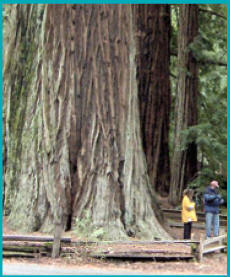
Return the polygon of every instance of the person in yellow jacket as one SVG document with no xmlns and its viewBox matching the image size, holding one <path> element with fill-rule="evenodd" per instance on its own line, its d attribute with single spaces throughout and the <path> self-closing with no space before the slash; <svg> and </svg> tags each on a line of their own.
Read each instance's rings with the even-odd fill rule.
<svg viewBox="0 0 230 277">
<path fill-rule="evenodd" d="M 195 203 L 193 200 L 194 191 L 190 189 L 185 189 L 183 193 L 182 208 L 182 221 L 184 224 L 184 239 L 191 239 L 192 222 L 198 221 L 197 220 L 197 218 L 195 208 Z"/>
</svg>

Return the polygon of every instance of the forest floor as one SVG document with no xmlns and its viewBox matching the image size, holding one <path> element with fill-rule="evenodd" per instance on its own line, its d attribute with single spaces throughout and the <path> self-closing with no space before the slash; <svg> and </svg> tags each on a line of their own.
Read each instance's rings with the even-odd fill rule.
<svg viewBox="0 0 230 277">
<path fill-rule="evenodd" d="M 52 259 L 50 258 L 44 257 L 37 259 L 3 259 L 3 264 L 11 268 L 15 267 L 19 262 L 22 264 L 31 264 L 32 267 L 35 263 L 42 267 L 49 266 L 55 267 L 55 269 L 61 271 L 84 272 L 85 269 L 89 270 L 89 274 L 99 274 L 101 269 L 101 274 L 111 272 L 111 274 L 130 274 L 144 274 L 163 275 L 161 274 L 174 275 L 182 274 L 187 275 L 198 275 L 202 274 L 206 275 L 208 274 L 212 275 L 216 274 L 225 275 L 227 274 L 227 255 L 224 253 L 216 253 L 212 254 L 206 255 L 201 263 L 194 261 L 172 261 L 163 262 L 147 260 L 145 261 L 133 261 L 118 259 L 99 259 L 91 258 L 86 255 L 78 255 L 75 259 L 67 258 Z M 179 228 L 170 228 L 171 235 L 175 238 L 182 239 L 183 233 L 183 229 Z M 190 247 L 178 244 L 168 247 L 188 254 Z M 21 234 L 18 232 L 12 231 L 7 225 L 5 217 L 3 220 L 3 234 Z M 192 239 L 198 239 L 204 235 L 204 230 L 193 229 Z M 139 246 L 135 246 L 123 245 L 127 251 L 132 250 L 132 248 L 138 249 Z M 63 236 L 68 237 L 76 238 L 73 232 L 66 232 Z M 38 232 L 28 234 L 31 235 L 46 235 Z M 123 250 L 121 245 L 119 246 L 119 250 Z M 146 249 L 149 248 L 145 246 Z"/>
<path fill-rule="evenodd" d="M 118 274 L 120 269 L 120 274 L 124 274 L 124 270 L 127 270 L 127 273 L 132 271 L 132 272 L 137 274 L 168 275 L 209 275 L 227 275 L 227 254 L 212 254 L 204 258 L 202 263 L 194 262 L 175 261 L 171 262 L 165 262 L 141 261 L 131 262 L 119 260 L 112 260 L 114 261 L 106 260 L 81 258 L 75 259 L 64 258 L 54 259 L 49 258 L 31 259 L 3 259 L 3 264 L 5 265 L 12 266 L 19 263 L 24 264 L 37 264 L 41 266 L 45 265 L 49 265 L 55 267 L 58 271 L 58 268 L 71 270 L 75 273 L 77 270 L 82 271 L 82 269 L 93 270 L 101 270 L 101 274 L 106 271 L 110 271 L 112 273 Z M 21 276 L 24 272 L 20 272 Z"/>
<path fill-rule="evenodd" d="M 4 259 L 3 264 L 12 267 L 19 262 L 23 264 L 34 264 L 55 266 L 56 269 L 65 270 L 73 270 L 73 272 L 82 272 L 86 269 L 94 272 L 98 272 L 98 270 L 102 270 L 102 274 L 109 271 L 113 274 L 118 274 L 120 269 L 121 274 L 125 274 L 125 270 L 129 274 L 134 271 L 138 274 L 167 274 L 172 275 L 183 274 L 187 275 L 192 274 L 219 274 L 223 275 L 227 274 L 227 255 L 223 253 L 216 253 L 205 256 L 202 263 L 192 261 L 188 262 L 182 261 L 162 262 L 144 261 L 131 261 L 98 259 L 90 258 L 86 256 L 77 256 L 76 259 L 62 258 L 54 260 L 50 258 L 28 259 Z M 18 234 L 20 233 L 10 230 L 7 226 L 5 218 L 3 220 L 3 234 Z M 182 238 L 182 229 L 172 228 L 172 235 L 180 239 Z M 175 250 L 188 252 L 188 248 L 180 245 L 170 246 Z M 197 239 L 203 232 L 203 230 L 197 230 L 193 229 L 193 238 Z M 36 232 L 29 235 L 43 235 L 40 233 Z M 131 250 L 132 246 L 126 246 L 126 250 Z M 70 236 L 71 232 L 67 232 L 64 236 Z"/>
</svg>

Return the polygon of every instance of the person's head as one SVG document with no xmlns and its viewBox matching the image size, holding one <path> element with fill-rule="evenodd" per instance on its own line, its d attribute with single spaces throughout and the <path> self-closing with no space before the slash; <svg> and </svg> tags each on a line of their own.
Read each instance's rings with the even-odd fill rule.
<svg viewBox="0 0 230 277">
<path fill-rule="evenodd" d="M 183 191 L 183 196 L 185 196 L 190 197 L 188 198 L 192 200 L 194 193 L 195 192 L 191 189 L 188 189 L 188 188 Z"/>
<path fill-rule="evenodd" d="M 217 181 L 214 180 L 210 182 L 210 187 L 211 189 L 215 189 L 219 188 L 219 185 Z"/>
</svg>

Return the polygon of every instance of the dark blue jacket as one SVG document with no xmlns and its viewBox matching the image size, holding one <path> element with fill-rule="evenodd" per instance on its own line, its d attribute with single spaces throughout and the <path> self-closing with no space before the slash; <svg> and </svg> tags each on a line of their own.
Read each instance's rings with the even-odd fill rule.
<svg viewBox="0 0 230 277">
<path fill-rule="evenodd" d="M 204 193 L 204 208 L 206 213 L 208 212 L 217 214 L 218 212 L 219 214 L 219 206 L 223 204 L 224 202 L 223 198 L 219 195 L 215 189 L 211 189 L 210 187 L 207 187 Z"/>
</svg>

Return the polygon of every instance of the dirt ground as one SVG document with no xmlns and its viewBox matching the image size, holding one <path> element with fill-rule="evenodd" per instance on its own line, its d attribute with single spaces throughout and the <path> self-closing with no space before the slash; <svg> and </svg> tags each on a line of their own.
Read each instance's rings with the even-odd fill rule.
<svg viewBox="0 0 230 277">
<path fill-rule="evenodd" d="M 50 258 L 30 259 L 3 259 L 3 263 L 13 263 L 21 261 L 23 263 L 33 263 L 51 265 L 56 265 L 57 267 L 74 268 L 81 267 L 92 268 L 105 269 L 113 271 L 114 270 L 121 269 L 137 270 L 135 271 L 156 275 L 177 275 L 181 274 L 186 275 L 227 275 L 227 254 L 213 254 L 208 257 L 205 257 L 202 263 L 194 262 L 155 262 L 151 261 L 141 262 L 132 262 L 117 260 L 118 261 L 112 260 L 114 261 L 95 259 L 88 259 L 80 258 L 73 260 L 74 259 L 63 258 L 54 260 Z"/>
<path fill-rule="evenodd" d="M 51 265 L 56 265 L 57 267 L 74 268 L 80 267 L 101 269 L 114 270 L 121 269 L 135 270 L 144 274 L 163 275 L 161 274 L 174 275 L 182 274 L 187 275 L 198 275 L 202 274 L 209 275 L 227 275 L 227 255 L 224 253 L 216 253 L 212 254 L 206 255 L 201 263 L 193 261 L 184 261 L 158 262 L 149 260 L 147 261 L 137 261 L 100 259 L 90 258 L 87 256 L 78 256 L 74 259 L 68 258 L 60 258 L 54 260 L 50 258 L 28 259 L 3 259 L 3 263 L 15 263 L 20 261 L 23 263 L 31 263 Z M 186 253 L 189 253 L 190 247 L 179 245 L 173 246 L 164 246 L 163 248 L 167 247 L 171 248 L 175 251 Z M 9 229 L 6 223 L 5 217 L 3 220 L 3 234 L 20 234 Z M 174 237 L 182 238 L 183 230 L 178 228 L 173 228 L 171 231 Z M 196 239 L 201 236 L 204 231 L 193 229 L 193 238 Z M 128 246 L 124 246 L 126 250 L 130 249 L 130 251 L 134 249 L 138 250 L 141 246 Z M 34 233 L 30 233 L 30 235 L 46 235 L 36 232 Z M 73 236 L 72 232 L 68 232 L 63 236 Z M 148 250 L 149 246 L 145 248 Z M 122 248 L 118 249 L 122 251 Z"/>
</svg>

